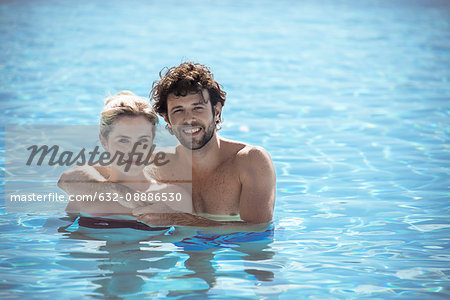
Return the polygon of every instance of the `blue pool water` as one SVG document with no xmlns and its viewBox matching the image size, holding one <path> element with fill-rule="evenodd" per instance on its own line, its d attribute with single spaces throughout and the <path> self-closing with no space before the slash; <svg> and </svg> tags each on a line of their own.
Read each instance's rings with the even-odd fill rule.
<svg viewBox="0 0 450 300">
<path fill-rule="evenodd" d="M 146 97 L 161 68 L 192 60 L 207 64 L 228 93 L 224 116 L 223 136 L 265 147 L 271 155 L 277 172 L 277 199 L 273 224 L 264 232 L 228 233 L 183 229 L 152 233 L 136 229 L 100 229 L 69 222 L 62 214 L 33 214 L 2 212 L 0 226 L 0 298 L 98 298 L 141 299 L 145 297 L 184 299 L 334 299 L 338 298 L 409 299 L 442 299 L 450 297 L 449 207 L 450 5 L 448 1 L 193 1 L 24 1 L 0 1 L 0 103 L 2 135 L 6 124 L 97 124 L 104 96 L 126 89 Z M 2 142 L 1 172 L 3 191 L 5 180 L 5 146 Z"/>
</svg>

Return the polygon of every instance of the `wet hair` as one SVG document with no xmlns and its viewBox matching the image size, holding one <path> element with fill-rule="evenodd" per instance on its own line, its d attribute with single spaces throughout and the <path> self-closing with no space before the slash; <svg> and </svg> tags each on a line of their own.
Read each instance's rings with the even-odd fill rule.
<svg viewBox="0 0 450 300">
<path fill-rule="evenodd" d="M 158 118 L 147 98 L 140 97 L 129 91 L 122 91 L 105 99 L 104 106 L 101 116 L 100 127 L 100 133 L 103 138 L 107 139 L 115 121 L 124 116 L 144 116 L 151 124 L 156 125 L 158 122 Z M 155 134 L 156 126 L 153 126 L 152 131 L 153 137 Z"/>
<path fill-rule="evenodd" d="M 167 103 L 168 95 L 172 93 L 176 96 L 181 96 L 183 97 L 189 94 L 195 94 L 199 93 L 203 99 L 202 90 L 205 89 L 208 91 L 213 112 L 214 115 L 214 107 L 219 101 L 223 107 L 226 99 L 226 92 L 222 90 L 222 86 L 214 80 L 213 75 L 207 66 L 198 63 L 188 62 L 184 62 L 178 66 L 170 68 L 170 69 L 164 68 L 159 74 L 161 80 L 154 82 L 150 96 L 154 101 L 153 107 L 156 112 L 161 115 L 168 115 Z M 167 69 L 167 70 L 163 76 L 163 71 Z"/>
</svg>

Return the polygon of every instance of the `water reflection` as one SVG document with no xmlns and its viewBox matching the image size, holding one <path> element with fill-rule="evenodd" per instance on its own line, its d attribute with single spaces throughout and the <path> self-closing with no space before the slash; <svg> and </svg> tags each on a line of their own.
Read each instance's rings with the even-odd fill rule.
<svg viewBox="0 0 450 300">
<path fill-rule="evenodd" d="M 189 258 L 185 261 L 184 266 L 194 272 L 188 275 L 184 275 L 183 278 L 194 277 L 203 279 L 208 285 L 208 289 L 213 288 L 216 284 L 218 277 L 231 277 L 250 278 L 246 275 L 252 275 L 251 280 L 271 281 L 274 277 L 274 273 L 270 271 L 256 269 L 254 264 L 249 264 L 245 261 L 252 261 L 257 262 L 272 259 L 276 252 L 269 251 L 270 245 L 273 241 L 273 225 L 271 224 L 266 230 L 259 232 L 243 232 L 224 234 L 210 234 L 197 231 L 196 235 L 187 237 L 174 244 L 182 249 L 181 253 L 187 254 Z M 218 265 L 223 261 L 236 267 L 231 271 L 218 272 Z M 234 250 L 231 252 L 224 252 L 229 249 Z"/>
<path fill-rule="evenodd" d="M 75 222 L 61 226 L 58 231 L 63 233 L 65 237 L 61 242 L 66 250 L 68 240 L 76 240 L 84 242 L 73 246 L 70 251 L 63 251 L 66 256 L 57 263 L 81 272 L 82 276 L 96 287 L 92 291 L 109 298 L 145 294 L 164 296 L 200 295 L 207 293 L 216 286 L 218 279 L 229 277 L 253 281 L 255 284 L 260 281 L 266 282 L 273 281 L 275 276 L 273 272 L 258 265 L 273 258 L 275 254 L 270 245 L 273 241 L 273 225 L 260 232 L 247 232 L 212 234 L 193 228 L 168 228 L 158 231 L 150 231 L 133 228 L 98 228 L 110 222 L 93 222 L 79 217 Z M 90 272 L 86 272 L 85 267 L 86 260 L 90 265 Z M 95 241 L 94 247 L 85 245 Z"/>
</svg>

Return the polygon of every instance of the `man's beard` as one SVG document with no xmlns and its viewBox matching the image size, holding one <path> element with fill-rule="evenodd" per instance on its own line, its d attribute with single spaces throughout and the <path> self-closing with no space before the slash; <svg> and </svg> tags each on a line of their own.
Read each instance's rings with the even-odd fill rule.
<svg viewBox="0 0 450 300">
<path fill-rule="evenodd" d="M 202 128 L 204 132 L 203 135 L 200 140 L 196 141 L 196 137 L 189 137 L 185 135 L 182 131 L 183 127 L 186 128 L 185 126 L 176 126 L 178 127 L 174 132 L 175 135 L 179 141 L 182 145 L 190 150 L 196 150 L 200 149 L 206 145 L 211 139 L 215 133 L 215 129 L 216 127 L 214 122 L 211 122 L 207 128 L 206 128 L 202 125 L 198 123 L 193 123 L 188 126 L 198 126 Z"/>
</svg>

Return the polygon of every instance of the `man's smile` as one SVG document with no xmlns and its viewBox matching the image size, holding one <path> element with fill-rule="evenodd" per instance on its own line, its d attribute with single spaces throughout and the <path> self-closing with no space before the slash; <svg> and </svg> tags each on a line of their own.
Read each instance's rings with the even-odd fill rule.
<svg viewBox="0 0 450 300">
<path fill-rule="evenodd" d="M 195 136 L 199 134 L 202 128 L 197 126 L 193 127 L 191 127 L 183 129 L 182 130 L 183 133 L 190 136 Z"/>
</svg>

